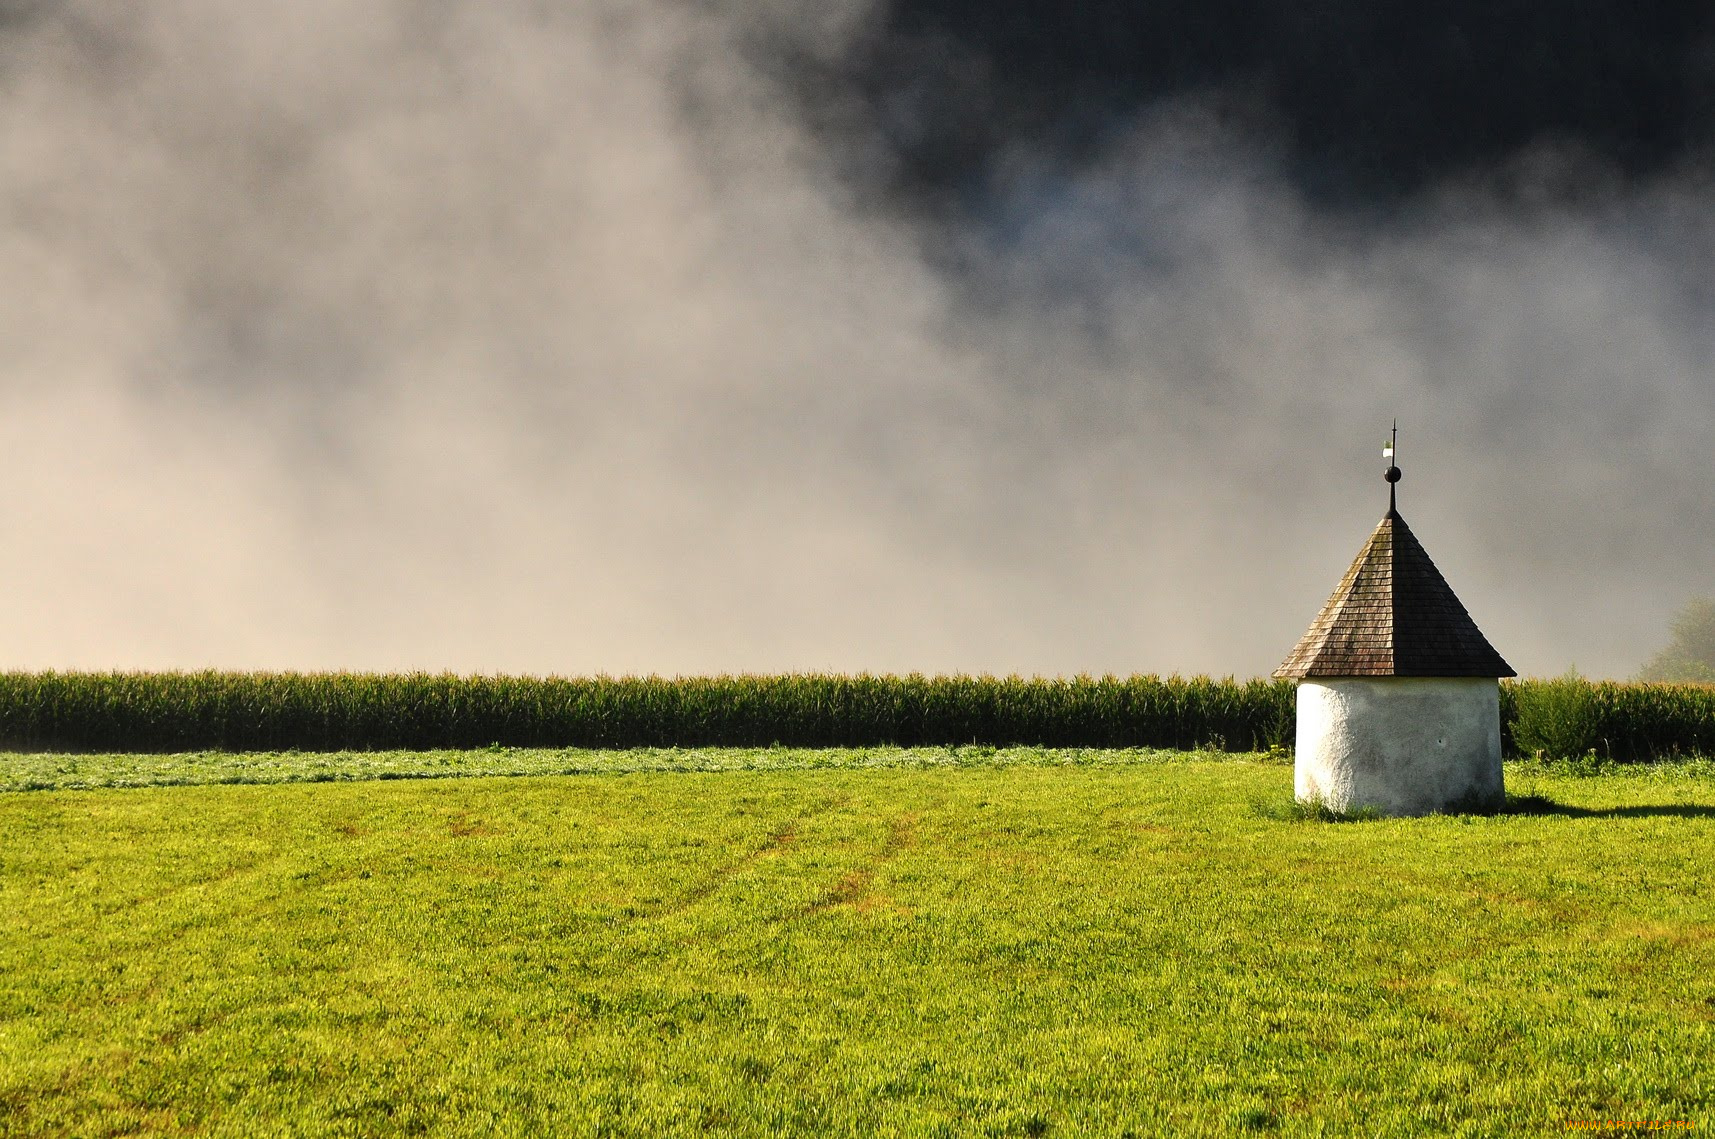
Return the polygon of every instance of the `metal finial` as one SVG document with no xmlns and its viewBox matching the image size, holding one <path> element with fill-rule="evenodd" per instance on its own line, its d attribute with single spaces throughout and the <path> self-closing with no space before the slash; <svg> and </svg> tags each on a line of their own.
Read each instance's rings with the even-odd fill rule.
<svg viewBox="0 0 1715 1139">
<path fill-rule="evenodd" d="M 1393 422 L 1392 432 L 1389 443 L 1384 450 L 1384 458 L 1388 459 L 1389 465 L 1384 476 L 1389 485 L 1390 502 L 1389 507 L 1390 516 L 1396 513 L 1396 485 L 1402 477 L 1402 473 L 1394 461 L 1397 447 L 1397 418 Z"/>
</svg>

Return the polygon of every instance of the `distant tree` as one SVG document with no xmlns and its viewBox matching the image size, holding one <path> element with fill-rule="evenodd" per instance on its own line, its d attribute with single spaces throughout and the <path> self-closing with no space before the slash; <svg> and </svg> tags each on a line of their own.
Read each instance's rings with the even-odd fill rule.
<svg viewBox="0 0 1715 1139">
<path fill-rule="evenodd" d="M 1694 598 L 1686 604 L 1672 623 L 1672 638 L 1669 644 L 1659 652 L 1643 667 L 1639 679 L 1647 681 L 1715 683 L 1715 602 L 1707 598 Z"/>
</svg>

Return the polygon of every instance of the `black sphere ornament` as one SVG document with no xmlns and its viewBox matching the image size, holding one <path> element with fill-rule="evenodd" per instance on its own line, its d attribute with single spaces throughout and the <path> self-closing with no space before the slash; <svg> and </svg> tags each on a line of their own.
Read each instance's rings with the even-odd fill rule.
<svg viewBox="0 0 1715 1139">
<path fill-rule="evenodd" d="M 1396 483 L 1400 481 L 1402 477 L 1402 471 L 1396 466 L 1390 466 L 1385 473 L 1386 481 L 1390 483 Z"/>
</svg>

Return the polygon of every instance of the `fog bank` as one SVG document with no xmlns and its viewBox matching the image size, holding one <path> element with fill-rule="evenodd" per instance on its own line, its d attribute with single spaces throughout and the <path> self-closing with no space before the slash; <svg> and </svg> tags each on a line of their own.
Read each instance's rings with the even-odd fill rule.
<svg viewBox="0 0 1715 1139">
<path fill-rule="evenodd" d="M 1158 103 L 1117 129 L 1098 160 L 1070 169 L 1022 146 L 1002 187 L 957 224 L 877 206 L 848 177 L 866 140 L 814 133 L 752 51 L 760 32 L 835 55 L 867 33 L 867 8 L 822 8 L 810 24 L 763 0 L 720 16 L 673 3 L 349 5 L 313 0 L 275 10 L 229 0 L 162 0 L 143 9 L 93 1 L 42 6 L 0 33 L 0 667 L 439 669 L 573 674 L 792 670 L 1267 673 L 1292 646 L 1386 507 L 1380 447 L 1393 416 L 1401 421 L 1401 510 L 1490 639 L 1520 672 L 1628 675 L 1662 642 L 1671 612 L 1710 583 L 1714 194 L 1687 171 L 1564 208 L 1516 192 L 1586 160 L 1544 148 L 1485 181 L 1445 185 L 1382 221 L 1320 212 L 1291 186 L 1265 140 L 1228 129 L 1195 98 Z"/>
</svg>

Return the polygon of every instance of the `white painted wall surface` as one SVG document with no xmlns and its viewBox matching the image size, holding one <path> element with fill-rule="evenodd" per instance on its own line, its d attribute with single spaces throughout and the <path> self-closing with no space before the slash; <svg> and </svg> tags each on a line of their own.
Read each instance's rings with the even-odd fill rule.
<svg viewBox="0 0 1715 1139">
<path fill-rule="evenodd" d="M 1295 794 L 1300 801 L 1319 799 L 1338 811 L 1369 807 L 1394 815 L 1419 815 L 1444 809 L 1463 800 L 1499 801 L 1503 795 L 1500 743 L 1498 680 L 1481 678 L 1389 678 L 1309 678 L 1298 683 Z"/>
</svg>

